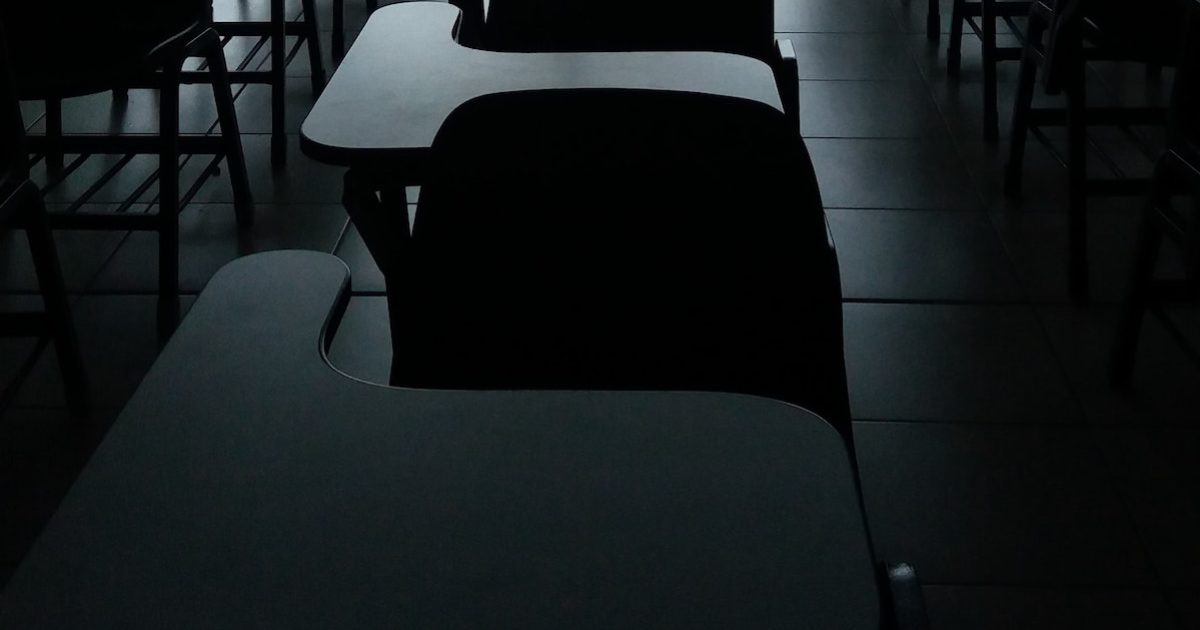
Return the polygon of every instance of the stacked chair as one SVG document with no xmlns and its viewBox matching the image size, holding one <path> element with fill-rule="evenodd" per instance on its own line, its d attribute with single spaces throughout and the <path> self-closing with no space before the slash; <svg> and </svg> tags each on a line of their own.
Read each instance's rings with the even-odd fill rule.
<svg viewBox="0 0 1200 630">
<path fill-rule="evenodd" d="M 0 25 L 0 220 L 4 226 L 20 228 L 26 232 L 44 307 L 42 313 L 7 313 L 0 317 L 0 333 L 6 336 L 47 335 L 53 339 L 63 379 L 69 409 L 76 416 L 86 415 L 89 407 L 88 385 L 73 324 L 68 298 L 46 212 L 39 190 L 29 177 L 23 122 L 18 102 L 13 92 L 4 50 L 4 32 Z"/>
<path fill-rule="evenodd" d="M 1182 55 L 1176 73 L 1169 119 L 1167 150 L 1157 163 L 1143 214 L 1135 262 L 1111 363 L 1112 378 L 1117 385 L 1127 385 L 1133 373 L 1139 336 L 1145 312 L 1152 312 L 1194 360 L 1200 360 L 1200 354 L 1161 308 L 1165 300 L 1182 297 L 1194 298 L 1200 290 L 1200 1 L 1187 0 L 1189 14 Z M 1155 281 L 1155 271 L 1162 245 L 1167 239 L 1183 251 L 1185 277 L 1182 282 Z"/>
<path fill-rule="evenodd" d="M 116 3 L 73 3 L 70 11 L 59 10 L 49 3 L 23 2 L 4 3 L 0 16 L 9 34 L 8 50 L 19 100 L 43 100 L 47 102 L 45 136 L 28 138 L 31 152 L 46 159 L 52 178 L 46 188 L 55 186 L 91 154 L 113 154 L 125 156 L 65 212 L 52 215 L 54 227 L 85 229 L 145 230 L 159 234 L 159 289 L 162 329 L 170 331 L 178 317 L 179 212 L 224 160 L 234 191 L 234 207 L 239 225 L 248 226 L 253 222 L 253 205 L 221 38 L 211 26 L 211 0 L 189 0 L 185 2 L 158 2 L 150 0 L 126 0 Z M 159 130 L 157 135 L 63 135 L 60 104 L 63 99 L 131 88 L 150 88 L 159 92 Z M 159 155 L 159 171 L 113 214 L 94 214 L 79 211 L 94 191 L 117 174 L 137 154 Z M 220 122 L 220 135 L 184 136 L 179 131 L 180 86 L 186 82 L 211 82 Z M 185 193 L 180 190 L 179 161 L 182 154 L 212 155 L 212 159 L 195 185 Z M 157 213 L 139 214 L 128 212 L 137 198 L 157 180 L 159 188 Z M 205 59 L 208 72 L 184 72 L 184 62 L 193 56 Z M 63 154 L 79 154 L 79 159 L 62 169 Z"/>
<path fill-rule="evenodd" d="M 271 89 L 271 160 L 276 166 L 286 164 L 287 152 L 286 96 L 287 66 L 302 46 L 306 46 L 309 58 L 311 83 L 314 96 L 319 95 L 326 83 L 324 63 L 321 52 L 315 0 L 302 0 L 301 12 L 296 20 L 288 20 L 285 0 L 269 0 L 269 15 L 264 19 L 244 19 L 215 22 L 216 31 L 224 38 L 243 37 L 257 38 L 256 43 L 231 73 L 233 83 L 266 84 Z M 258 52 L 269 43 L 270 59 L 265 69 L 250 68 Z M 246 0 L 237 0 L 239 9 L 249 9 Z M 295 44 L 289 49 L 286 42 L 289 35 L 296 38 Z"/>
<path fill-rule="evenodd" d="M 1069 240 L 1069 280 L 1072 297 L 1081 303 L 1088 299 L 1087 228 L 1087 198 L 1091 195 L 1137 195 L 1145 191 L 1145 182 L 1129 179 L 1088 179 L 1087 168 L 1087 127 L 1098 125 L 1162 124 L 1166 109 L 1151 107 L 1101 108 L 1087 107 L 1085 71 L 1089 62 L 1101 60 L 1141 62 L 1156 67 L 1175 64 L 1179 54 L 1181 7 L 1175 0 L 1158 0 L 1142 5 L 1092 0 L 1038 0 L 1030 11 L 1011 131 L 1010 151 L 1005 174 L 1007 195 L 1020 195 L 1026 138 L 1031 127 L 1058 125 L 1067 127 L 1067 148 Z M 1038 109 L 1031 107 L 1039 71 L 1046 90 L 1051 94 L 1066 93 L 1066 108 Z"/>
</svg>

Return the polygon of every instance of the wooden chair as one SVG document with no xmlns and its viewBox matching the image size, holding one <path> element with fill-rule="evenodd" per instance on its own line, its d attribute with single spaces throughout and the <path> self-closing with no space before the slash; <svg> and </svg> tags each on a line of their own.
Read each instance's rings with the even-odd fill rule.
<svg viewBox="0 0 1200 630">
<path fill-rule="evenodd" d="M 23 119 L 10 80 L 2 25 L 0 25 L 0 221 L 6 226 L 18 227 L 26 232 L 44 306 L 41 313 L 7 313 L 0 317 L 0 334 L 7 336 L 50 336 L 53 340 L 62 374 L 68 407 L 75 416 L 83 416 L 88 413 L 89 405 L 88 385 L 72 320 L 69 303 L 53 239 L 39 190 L 29 179 Z"/>
<path fill-rule="evenodd" d="M 997 66 L 999 62 L 1021 60 L 1022 47 L 1003 47 L 997 45 L 997 21 L 1001 20 L 1007 24 L 1011 32 L 1020 34 L 1020 29 L 1014 22 L 1014 18 L 1027 15 L 1033 3 L 1025 0 L 1006 1 L 988 0 L 954 0 L 951 19 L 950 38 L 947 53 L 947 73 L 953 80 L 958 78 L 961 67 L 961 55 L 964 26 L 968 27 L 980 38 L 982 55 L 983 78 L 984 136 L 986 141 L 995 141 L 999 137 L 997 90 Z M 927 33 L 931 39 L 937 39 L 940 31 L 940 18 L 936 17 L 937 0 L 930 0 L 931 17 L 927 27 Z"/>
<path fill-rule="evenodd" d="M 124 3 L 82 3 L 79 13 L 67 13 L 50 20 L 51 5 L 43 3 L 6 3 L 0 14 L 10 34 L 9 48 L 18 99 L 47 101 L 47 134 L 28 138 L 31 153 L 46 157 L 53 177 L 47 188 L 58 184 L 90 154 L 115 154 L 125 156 L 67 210 L 51 216 L 52 225 L 63 228 L 155 231 L 159 239 L 159 291 L 164 332 L 171 329 L 178 314 L 179 212 L 224 159 L 233 188 L 234 208 L 240 225 L 247 226 L 253 222 L 253 206 L 230 83 L 220 38 L 210 24 L 209 0 L 194 0 L 188 3 L 157 3 L 146 0 L 128 0 Z M 127 88 L 145 88 L 159 91 L 159 135 L 62 135 L 61 99 Z M 92 194 L 138 154 L 158 154 L 159 171 L 112 214 L 79 212 Z M 211 82 L 219 116 L 220 136 L 191 136 L 179 134 L 179 93 L 182 83 Z M 195 185 L 181 195 L 178 163 L 182 154 L 198 154 L 214 156 Z M 156 180 L 159 186 L 158 212 L 149 215 L 127 212 Z M 209 66 L 207 72 L 184 72 L 183 63 L 190 57 L 203 57 Z M 63 153 L 80 154 L 67 168 L 59 168 Z"/>
<path fill-rule="evenodd" d="M 272 129 L 271 136 L 271 158 L 274 165 L 286 164 L 287 148 L 286 101 L 287 65 L 302 46 L 306 46 L 309 58 L 311 83 L 314 96 L 319 96 L 326 83 L 326 73 L 321 52 L 315 0 L 301 0 L 303 10 L 297 19 L 287 19 L 285 0 L 270 0 L 269 20 L 244 20 L 215 22 L 215 28 L 222 37 L 228 38 L 240 36 L 254 37 L 258 40 L 244 59 L 230 74 L 232 83 L 266 84 L 271 88 Z M 249 65 L 263 46 L 269 44 L 270 62 L 265 70 L 250 69 Z M 236 0 L 240 7 L 246 7 L 247 3 L 264 0 Z M 297 38 L 290 50 L 286 42 L 289 35 Z"/>
<path fill-rule="evenodd" d="M 1170 115 L 1168 150 L 1156 165 L 1140 228 L 1137 252 L 1110 365 L 1110 372 L 1115 385 L 1128 385 L 1132 374 L 1144 314 L 1149 311 L 1157 317 L 1192 359 L 1200 362 L 1200 353 L 1161 308 L 1162 302 L 1183 297 L 1194 298 L 1200 291 L 1200 0 L 1186 0 L 1189 7 L 1188 29 L 1174 84 Z M 1168 239 L 1183 250 L 1186 276 L 1182 283 L 1155 281 L 1155 269 L 1162 243 Z M 1172 202 L 1182 196 L 1193 207 L 1190 218 Z"/>
<path fill-rule="evenodd" d="M 1088 300 L 1087 227 L 1087 196 L 1092 195 L 1139 195 L 1145 193 L 1147 182 L 1131 179 L 1089 179 L 1086 171 L 1087 127 L 1101 125 L 1163 124 L 1166 108 L 1148 107 L 1088 108 L 1085 75 L 1088 62 L 1100 60 L 1134 61 L 1159 66 L 1176 64 L 1182 22 L 1175 0 L 1162 0 L 1148 4 L 1092 3 L 1087 0 L 1037 0 L 1031 9 L 1012 124 L 1010 150 L 1005 175 L 1006 194 L 1017 198 L 1020 194 L 1026 137 L 1031 127 L 1056 125 L 1067 126 L 1067 149 L 1069 237 L 1069 277 L 1071 294 L 1076 301 Z M 1032 101 L 1039 68 L 1048 93 L 1066 93 L 1066 108 L 1032 108 Z"/>
<path fill-rule="evenodd" d="M 392 222 L 397 255 L 384 266 L 393 334 L 392 384 L 419 387 L 482 389 L 652 389 L 725 391 L 756 394 L 800 404 L 827 418 L 851 441 L 843 352 L 839 273 L 812 166 L 803 145 L 782 112 L 758 103 L 684 93 L 589 90 L 510 93 L 479 98 L 457 109 L 437 136 L 428 184 L 424 185 L 410 240 L 406 222 Z M 623 195 L 592 194 L 616 185 Z"/>
</svg>

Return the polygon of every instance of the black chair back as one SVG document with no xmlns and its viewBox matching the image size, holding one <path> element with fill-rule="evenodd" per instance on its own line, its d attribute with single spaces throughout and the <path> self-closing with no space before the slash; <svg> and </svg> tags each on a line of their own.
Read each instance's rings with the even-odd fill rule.
<svg viewBox="0 0 1200 630">
<path fill-rule="evenodd" d="M 479 98 L 460 107 L 444 125 L 434 144 L 434 170 L 422 192 L 402 278 L 388 280 L 394 344 L 393 384 L 421 387 L 481 389 L 697 390 L 755 394 L 800 404 L 830 420 L 850 439 L 843 347 L 839 275 L 815 176 L 807 152 L 782 112 L 757 103 L 690 94 L 598 90 L 512 93 Z"/>
<path fill-rule="evenodd" d="M 774 0 L 745 0 L 735 4 L 710 0 L 658 0 L 651 2 L 632 0 L 490 0 L 483 37 L 483 45 L 490 49 L 531 52 L 666 50 L 703 50 L 741 54 L 764 60 L 771 59 L 774 43 Z"/>
</svg>

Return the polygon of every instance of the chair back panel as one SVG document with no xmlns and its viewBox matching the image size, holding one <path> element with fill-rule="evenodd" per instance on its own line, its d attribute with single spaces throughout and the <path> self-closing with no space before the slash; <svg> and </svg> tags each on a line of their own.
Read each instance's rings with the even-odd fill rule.
<svg viewBox="0 0 1200 630">
<path fill-rule="evenodd" d="M 813 170 L 803 144 L 782 113 L 760 104 L 698 95 L 627 91 L 566 91 L 493 95 L 467 103 L 449 118 L 434 144 L 434 174 L 422 192 L 403 278 L 388 284 L 395 344 L 392 380 L 399 385 L 480 389 L 706 390 L 756 394 L 798 403 L 833 421 L 849 437 L 838 271 Z"/>
<path fill-rule="evenodd" d="M 745 0 L 736 4 L 711 0 L 656 0 L 649 2 L 634 0 L 490 0 L 482 44 L 489 49 L 529 52 L 668 50 L 699 50 L 734 53 L 769 61 L 774 43 L 774 0 Z"/>
</svg>

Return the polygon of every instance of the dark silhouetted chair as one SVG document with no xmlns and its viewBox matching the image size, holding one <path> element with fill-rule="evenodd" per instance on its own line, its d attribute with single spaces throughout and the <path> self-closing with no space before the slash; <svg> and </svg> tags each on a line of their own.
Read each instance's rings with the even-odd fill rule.
<svg viewBox="0 0 1200 630">
<path fill-rule="evenodd" d="M 1176 73 L 1169 120 L 1169 146 L 1163 157 L 1157 163 L 1142 220 L 1135 262 L 1111 363 L 1111 374 L 1116 385 L 1127 385 L 1132 375 L 1143 318 L 1147 310 L 1155 314 L 1193 359 L 1200 360 L 1200 353 L 1160 307 L 1161 302 L 1180 297 L 1194 298 L 1200 291 L 1200 1 L 1186 0 L 1189 7 L 1188 25 L 1183 52 Z M 1183 250 L 1186 275 L 1182 283 L 1155 281 L 1155 268 L 1164 239 L 1169 239 Z M 1173 199 L 1183 196 L 1191 206 L 1191 217 L 1172 203 Z"/>
<path fill-rule="evenodd" d="M 59 176 L 54 185 L 72 169 L 54 168 L 64 153 L 90 154 L 103 153 L 126 156 L 101 181 L 110 178 L 136 154 L 158 154 L 160 167 L 156 176 L 159 185 L 158 212 L 149 215 L 127 212 L 135 199 L 127 200 L 116 213 L 102 215 L 78 212 L 90 195 L 86 194 L 65 212 L 51 216 L 56 228 L 147 230 L 157 232 L 159 240 L 159 290 L 166 329 L 178 315 L 179 211 L 224 159 L 233 188 L 234 208 L 241 226 L 253 222 L 253 205 L 226 64 L 219 36 L 211 26 L 211 0 L 166 3 L 149 0 L 123 0 L 119 2 L 72 2 L 69 8 L 37 2 L 4 3 L 0 16 L 9 32 L 8 46 L 18 99 L 47 101 L 47 135 L 29 137 L 31 152 L 46 156 L 50 170 Z M 129 88 L 146 88 L 159 90 L 159 131 L 157 135 L 63 135 L 60 102 L 66 98 Z M 219 116 L 220 136 L 186 136 L 179 133 L 179 85 L 190 80 L 211 82 Z M 178 164 L 181 154 L 205 154 L 214 156 L 195 186 L 181 196 Z M 184 72 L 183 65 L 188 57 L 204 57 L 208 72 Z M 148 179 L 139 195 L 154 182 Z"/>
<path fill-rule="evenodd" d="M 250 14 L 244 19 L 218 21 L 214 27 L 224 37 L 249 36 L 258 40 L 244 59 L 231 73 L 233 83 L 267 84 L 271 91 L 272 130 L 271 135 L 271 158 L 274 165 L 286 164 L 287 148 L 286 101 L 287 66 L 301 46 L 306 46 L 309 58 L 312 92 L 318 96 L 326 84 L 326 73 L 321 52 L 315 0 L 301 0 L 301 12 L 297 19 L 288 19 L 285 0 L 235 0 L 240 13 Z M 270 54 L 267 68 L 260 70 L 249 67 L 262 47 L 269 44 Z M 256 18 L 249 4 L 269 2 L 269 14 Z M 293 47 L 288 49 L 287 36 L 294 36 L 296 41 Z"/>
<path fill-rule="evenodd" d="M 77 416 L 87 415 L 89 406 L 88 388 L 61 270 L 40 191 L 30 179 L 24 140 L 24 127 L 18 102 L 12 89 L 6 53 L 3 47 L 4 35 L 0 24 L 0 220 L 4 225 L 23 229 L 26 233 L 45 310 L 39 313 L 6 313 L 0 320 L 0 332 L 5 336 L 50 336 L 54 342 L 61 371 L 69 410 Z"/>
<path fill-rule="evenodd" d="M 435 139 L 430 177 L 422 192 L 411 239 L 404 239 L 408 225 L 396 225 L 397 255 L 384 267 L 393 334 L 392 384 L 417 387 L 483 389 L 707 390 L 756 394 L 802 405 L 826 417 L 851 441 L 843 352 L 839 273 L 817 185 L 806 150 L 782 112 L 758 103 L 681 93 L 588 90 L 513 93 L 479 98 L 456 109 Z M 617 185 L 620 195 L 593 193 Z"/>
<path fill-rule="evenodd" d="M 1137 195 L 1145 193 L 1146 182 L 1130 179 L 1089 179 L 1086 171 L 1087 127 L 1097 125 L 1163 124 L 1166 108 L 1150 107 L 1088 108 L 1084 76 L 1089 61 L 1110 60 L 1139 62 L 1159 66 L 1174 65 L 1178 57 L 1183 19 L 1180 0 L 1155 0 L 1145 3 L 1080 0 L 1037 0 L 1031 9 L 1013 118 L 1010 153 L 1006 167 L 1006 192 L 1011 196 L 1020 196 L 1025 144 L 1030 127 L 1057 125 L 1067 126 L 1067 149 L 1069 237 L 1069 277 L 1072 296 L 1078 301 L 1088 300 L 1087 225 L 1087 196 L 1092 195 Z M 1036 109 L 1031 106 L 1039 68 L 1048 93 L 1066 95 L 1066 109 Z"/>
</svg>

